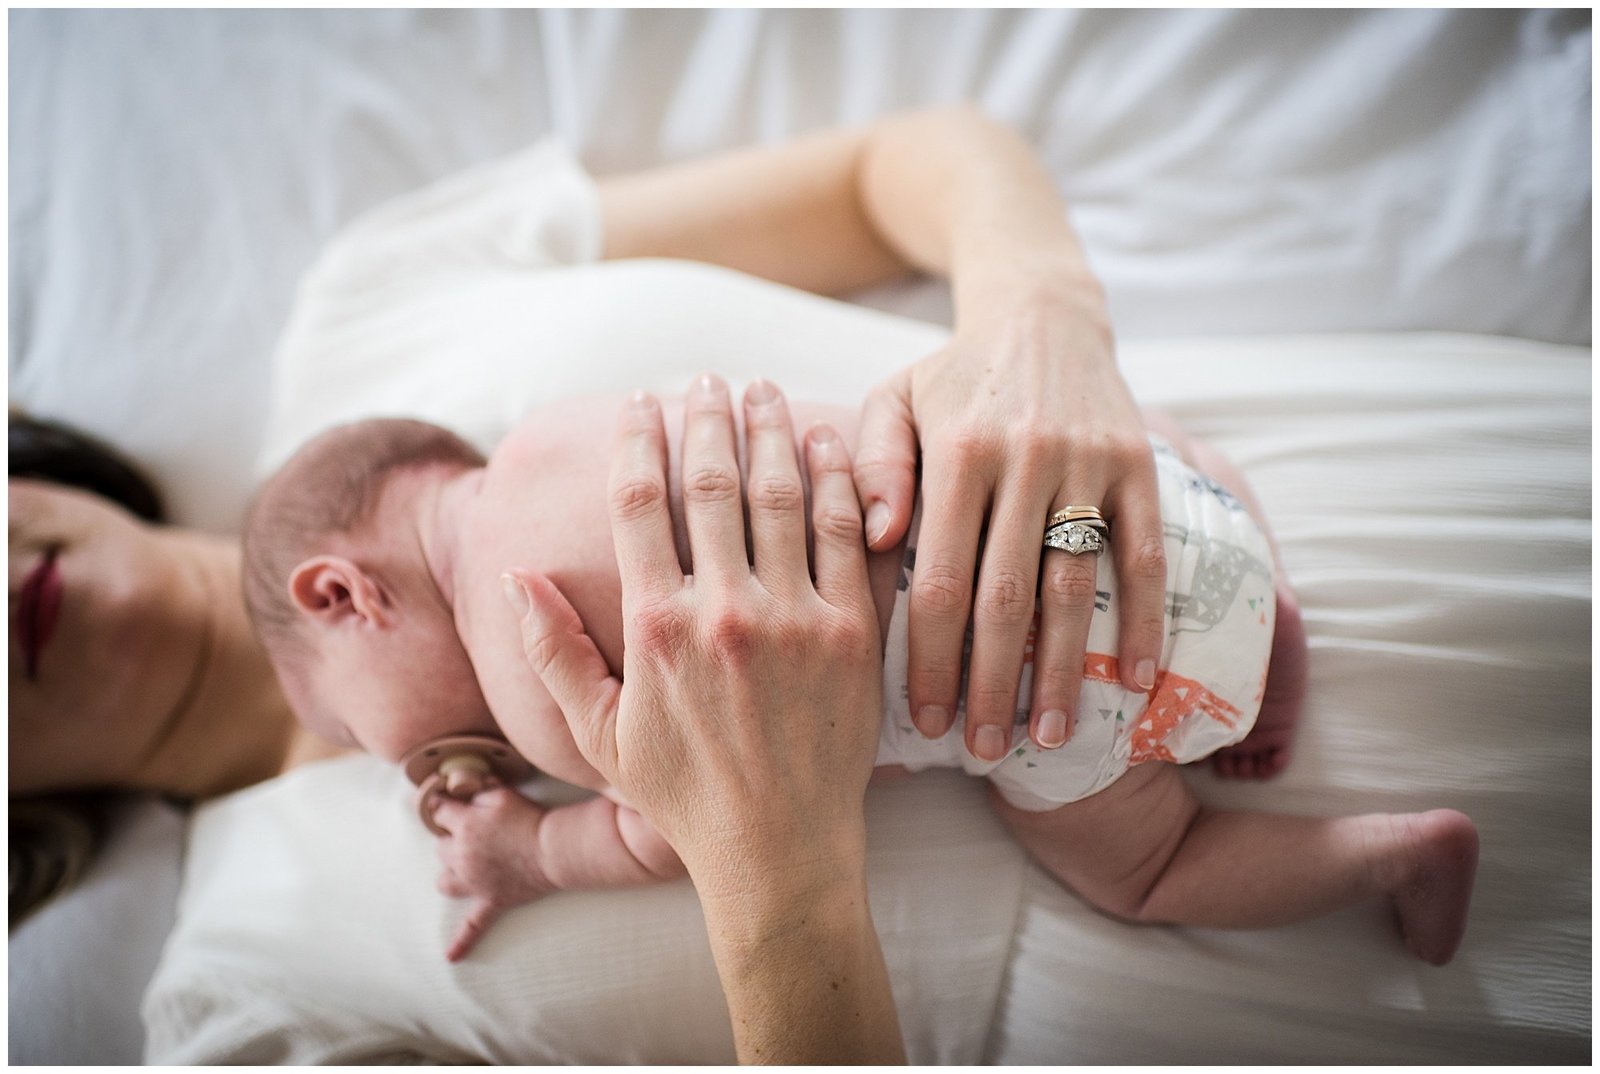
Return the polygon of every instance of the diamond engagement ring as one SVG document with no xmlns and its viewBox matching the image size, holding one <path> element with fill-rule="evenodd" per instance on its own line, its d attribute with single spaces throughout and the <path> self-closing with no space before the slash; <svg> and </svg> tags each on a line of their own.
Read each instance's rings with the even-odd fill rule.
<svg viewBox="0 0 1600 1074">
<path fill-rule="evenodd" d="M 1097 508 L 1090 506 L 1068 505 L 1050 514 L 1045 523 L 1047 530 L 1067 522 L 1076 522 L 1096 527 L 1103 532 L 1107 530 L 1107 525 L 1103 516 Z"/>
<path fill-rule="evenodd" d="M 1044 534 L 1043 543 L 1045 547 L 1058 549 L 1076 555 L 1092 552 L 1096 554 L 1103 552 L 1105 534 L 1103 520 L 1097 525 L 1078 521 L 1064 521 L 1050 527 Z"/>
</svg>

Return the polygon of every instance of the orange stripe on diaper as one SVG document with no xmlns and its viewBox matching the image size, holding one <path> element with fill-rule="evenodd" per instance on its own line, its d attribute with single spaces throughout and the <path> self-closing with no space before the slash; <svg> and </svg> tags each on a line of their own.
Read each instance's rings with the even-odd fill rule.
<svg viewBox="0 0 1600 1074">
<path fill-rule="evenodd" d="M 1132 733 L 1130 763 L 1137 764 L 1152 760 L 1176 761 L 1164 741 L 1185 720 L 1198 713 L 1216 720 L 1229 729 L 1236 727 L 1240 714 L 1238 709 L 1197 682 L 1170 671 L 1160 671 L 1145 711 Z M 1084 678 L 1111 684 L 1121 683 L 1118 660 L 1109 654 L 1086 653 L 1084 667 Z"/>
<path fill-rule="evenodd" d="M 1111 684 L 1120 684 L 1120 672 L 1117 658 L 1108 654 L 1088 652 L 1085 656 L 1084 665 L 1084 678 Z"/>
</svg>

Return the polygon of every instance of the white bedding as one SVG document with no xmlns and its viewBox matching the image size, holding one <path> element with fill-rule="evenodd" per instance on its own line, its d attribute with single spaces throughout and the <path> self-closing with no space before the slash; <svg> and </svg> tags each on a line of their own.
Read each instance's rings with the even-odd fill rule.
<svg viewBox="0 0 1600 1074">
<path fill-rule="evenodd" d="M 1095 914 L 1029 864 L 988 813 L 978 782 L 935 771 L 870 794 L 873 902 L 914 1062 L 1583 1062 L 1589 1050 L 1590 958 L 1588 848 L 1588 483 L 1589 355 L 1582 349 L 1455 335 L 1348 335 L 1127 344 L 1121 356 L 1136 390 L 1239 461 L 1276 525 L 1286 566 L 1303 599 L 1312 652 L 1310 698 L 1294 764 L 1271 784 L 1224 784 L 1192 772 L 1201 795 L 1222 805 L 1329 814 L 1455 806 L 1479 820 L 1484 852 L 1466 946 L 1451 967 L 1436 970 L 1408 956 L 1380 904 L 1258 934 L 1132 927 Z M 687 887 L 558 897 L 504 919 L 477 960 L 452 972 L 438 953 L 463 909 L 432 891 L 432 855 L 398 772 L 365 758 L 317 766 L 204 808 L 195 821 L 177 924 L 145 1003 L 151 1061 L 363 1061 L 404 1055 L 530 1062 L 729 1061 L 721 1003 Z M 735 308 L 780 337 L 819 332 L 812 299 L 716 270 L 650 261 L 601 267 L 612 302 L 649 313 L 617 335 L 656 328 L 657 349 L 613 377 L 693 369 L 706 352 L 684 327 Z M 840 309 L 825 359 L 774 349 L 760 371 L 777 379 L 849 382 L 858 363 L 851 311 Z M 440 370 L 417 364 L 405 379 L 426 414 Z M 512 398 L 540 402 L 546 389 L 533 374 L 499 381 Z M 752 329 L 718 336 L 731 350 L 759 341 Z M 889 344 L 894 323 L 856 311 Z M 924 345 L 926 326 L 905 324 L 907 347 Z M 558 339 L 572 320 L 546 305 Z"/>
<path fill-rule="evenodd" d="M 1296 765 L 1273 786 L 1205 793 L 1321 812 L 1447 804 L 1468 810 L 1484 829 L 1485 861 L 1466 951 L 1444 972 L 1411 965 L 1386 944 L 1376 910 L 1253 936 L 1127 929 L 1088 912 L 1025 867 L 1008 944 L 982 1042 L 958 1019 L 911 1038 L 918 1057 L 1032 1061 L 1585 1060 L 1590 1049 L 1589 662 L 1590 19 L 1587 12 L 1204 13 L 647 11 L 154 13 L 18 12 L 11 15 L 11 401 L 99 432 L 152 466 L 181 521 L 224 531 L 237 526 L 267 424 L 268 357 L 300 274 L 335 228 L 382 199 L 557 132 L 598 172 L 963 97 L 1020 126 L 1045 155 L 1106 284 L 1130 380 L 1241 461 L 1275 520 L 1313 635 L 1313 703 Z M 126 1003 L 57 993 L 41 971 L 18 981 L 20 933 L 13 936 L 12 1046 L 73 1039 L 104 1059 L 138 1057 Z M 225 839 L 227 803 L 196 828 L 189 865 L 191 941 L 287 943 L 247 921 L 208 917 L 203 895 L 242 878 L 293 890 L 293 871 L 267 875 L 247 844 Z M 39 917 L 28 939 L 88 976 L 105 946 L 165 932 L 157 884 L 115 911 L 78 912 L 86 891 Z M 325 1045 L 290 1022 L 245 1032 L 221 1004 L 202 1037 L 212 1059 L 306 1055 Z M 554 1008 L 539 1056 L 600 1036 L 591 1010 Z M 434 1054 L 416 1032 L 437 1022 L 388 1014 L 394 1034 L 359 1043 L 364 1055 Z M 943 291 L 923 284 L 865 296 L 875 306 L 940 319 Z M 941 982 L 918 977 L 911 960 L 895 980 L 909 1026 L 936 1009 Z M 1578 345 L 1567 350 L 1465 335 L 1328 337 L 1389 329 L 1481 333 Z M 292 782 L 249 793 L 285 796 L 262 830 L 292 832 Z M 704 1018 L 703 977 L 660 1020 Z M 960 892 L 971 877 L 935 868 L 919 891 Z M 173 962 L 151 1009 L 181 994 Z M 833 386 L 839 392 L 876 371 L 856 363 Z M 486 1055 L 487 1036 L 443 1045 Z M 1318 332 L 1318 338 L 1220 336 Z M 159 1036 L 150 1056 L 179 1053 Z M 52 1006 L 76 1017 L 45 1024 Z"/>
</svg>

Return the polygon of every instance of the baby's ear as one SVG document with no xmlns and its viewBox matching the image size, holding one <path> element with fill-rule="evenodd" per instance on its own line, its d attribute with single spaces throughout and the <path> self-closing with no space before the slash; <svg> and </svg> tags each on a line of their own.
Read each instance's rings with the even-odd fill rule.
<svg viewBox="0 0 1600 1074">
<path fill-rule="evenodd" d="M 343 556 L 320 555 L 302 562 L 291 573 L 288 584 L 290 599 L 299 612 L 325 625 L 334 626 L 352 620 L 361 620 L 380 627 L 389 626 L 388 608 L 382 590 L 367 572 Z"/>
</svg>

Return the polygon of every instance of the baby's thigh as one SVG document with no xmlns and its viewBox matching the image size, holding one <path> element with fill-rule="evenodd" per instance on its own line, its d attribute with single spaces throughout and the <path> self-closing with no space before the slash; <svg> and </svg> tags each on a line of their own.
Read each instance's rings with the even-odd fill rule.
<svg viewBox="0 0 1600 1074">
<path fill-rule="evenodd" d="M 1184 462 L 1199 473 L 1215 480 L 1242 502 L 1257 525 L 1270 535 L 1267 521 L 1253 490 L 1235 464 L 1213 445 L 1188 433 L 1165 411 L 1147 407 L 1140 410 L 1148 430 L 1166 439 Z"/>
<path fill-rule="evenodd" d="M 1131 916 L 1172 858 L 1198 813 L 1199 805 L 1175 766 L 1160 761 L 1135 766 L 1116 782 L 1092 796 L 1042 813 L 1016 809 L 991 786 L 991 799 L 997 812 L 1033 857 L 1064 884 L 1101 909 L 1120 916 Z"/>
<path fill-rule="evenodd" d="M 871 778 L 870 783 L 876 785 L 901 781 L 911 774 L 911 770 L 904 765 L 890 764 L 880 764 L 875 767 Z"/>
</svg>

